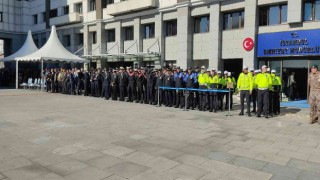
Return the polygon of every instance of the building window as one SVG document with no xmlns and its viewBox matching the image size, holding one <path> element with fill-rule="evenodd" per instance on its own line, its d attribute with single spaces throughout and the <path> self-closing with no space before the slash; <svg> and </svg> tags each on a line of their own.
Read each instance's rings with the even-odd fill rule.
<svg viewBox="0 0 320 180">
<path fill-rule="evenodd" d="M 209 16 L 202 16 L 200 17 L 195 17 L 194 20 L 194 33 L 204 33 L 209 32 L 209 21 L 210 23 L 209 18 L 210 20 Z"/>
<path fill-rule="evenodd" d="M 306 0 L 304 3 L 304 21 L 319 21 L 320 19 L 320 0 Z"/>
<path fill-rule="evenodd" d="M 37 24 L 38 22 L 38 18 L 37 14 L 36 14 L 32 16 L 33 18 L 33 24 Z"/>
<path fill-rule="evenodd" d="M 96 0 L 90 0 L 89 5 L 89 11 L 95 11 L 96 9 Z"/>
<path fill-rule="evenodd" d="M 97 42 L 96 32 L 93 32 L 91 33 L 92 37 L 92 44 L 96 44 Z"/>
<path fill-rule="evenodd" d="M 78 45 L 83 45 L 83 33 L 79 33 L 78 36 Z"/>
<path fill-rule="evenodd" d="M 50 10 L 50 18 L 52 18 L 57 17 L 58 13 L 58 10 L 57 9 L 54 9 Z"/>
<path fill-rule="evenodd" d="M 111 4 L 115 3 L 114 2 L 114 0 L 104 0 L 106 1 L 106 5 Z"/>
<path fill-rule="evenodd" d="M 107 30 L 107 42 L 115 42 L 115 29 L 109 29 L 111 30 Z"/>
<path fill-rule="evenodd" d="M 125 41 L 132 40 L 134 40 L 134 28 L 132 27 L 125 27 L 124 30 L 124 36 L 125 34 L 124 39 Z"/>
<path fill-rule="evenodd" d="M 42 22 L 46 22 L 46 12 L 42 12 Z"/>
<path fill-rule="evenodd" d="M 286 5 L 281 5 L 262 7 L 260 8 L 259 19 L 259 24 L 260 26 L 273 25 L 282 24 L 287 22 L 287 5 L 285 4 Z"/>
<path fill-rule="evenodd" d="M 239 12 L 235 12 L 225 13 L 224 16 L 224 20 L 223 29 L 226 30 L 236 29 L 243 28 L 244 26 L 244 11 L 237 11 Z"/>
<path fill-rule="evenodd" d="M 165 25 L 166 31 L 166 36 L 173 36 L 177 35 L 177 20 L 173 20 L 169 21 L 166 21 L 165 23 L 166 27 Z"/>
<path fill-rule="evenodd" d="M 69 6 L 68 5 L 63 7 L 63 11 L 64 15 L 70 14 L 69 13 Z"/>
<path fill-rule="evenodd" d="M 0 12 L 0 22 L 3 22 L 3 14 L 4 13 Z"/>
<path fill-rule="evenodd" d="M 148 24 L 144 25 L 144 39 L 148 39 L 156 37 L 155 36 L 155 25 L 153 22 L 152 24 Z"/>
<path fill-rule="evenodd" d="M 70 47 L 71 45 L 71 39 L 70 35 L 64 35 L 63 38 L 64 44 L 66 47 Z"/>
<path fill-rule="evenodd" d="M 80 14 L 84 13 L 83 12 L 82 7 L 82 3 L 77 3 L 75 6 L 76 12 L 78 12 Z"/>
</svg>

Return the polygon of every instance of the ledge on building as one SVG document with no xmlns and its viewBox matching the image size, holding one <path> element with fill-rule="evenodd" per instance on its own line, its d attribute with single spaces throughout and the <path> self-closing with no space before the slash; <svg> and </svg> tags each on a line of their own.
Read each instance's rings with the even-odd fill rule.
<svg viewBox="0 0 320 180">
<path fill-rule="evenodd" d="M 113 16 L 130 12 L 132 12 L 147 9 L 154 8 L 158 7 L 157 6 L 156 0 L 129 0 L 127 1 L 123 1 L 118 3 L 110 4 L 107 7 L 107 12 L 108 14 Z"/>
<path fill-rule="evenodd" d="M 77 23 L 82 22 L 82 19 L 79 13 L 77 12 L 73 13 L 71 13 L 66 15 L 55 17 L 50 19 L 50 26 L 55 25 L 61 25 Z"/>
</svg>

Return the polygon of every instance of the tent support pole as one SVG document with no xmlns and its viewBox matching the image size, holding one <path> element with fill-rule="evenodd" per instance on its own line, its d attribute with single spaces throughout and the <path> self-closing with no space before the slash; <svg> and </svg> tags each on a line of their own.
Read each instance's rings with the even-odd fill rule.
<svg viewBox="0 0 320 180">
<path fill-rule="evenodd" d="M 16 89 L 20 88 L 19 87 L 18 84 L 19 86 L 18 78 L 19 80 L 18 75 L 18 60 L 16 60 Z"/>
<path fill-rule="evenodd" d="M 43 69 L 43 58 L 41 58 L 41 79 L 43 83 L 41 83 L 41 92 L 43 92 L 44 82 L 45 82 L 43 72 L 44 74 Z M 41 82 L 41 81 L 40 80 L 40 82 Z"/>
</svg>

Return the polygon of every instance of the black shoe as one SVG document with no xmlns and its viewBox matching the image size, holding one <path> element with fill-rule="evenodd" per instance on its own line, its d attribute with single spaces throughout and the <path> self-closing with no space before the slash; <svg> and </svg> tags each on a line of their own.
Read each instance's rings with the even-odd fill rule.
<svg viewBox="0 0 320 180">
<path fill-rule="evenodd" d="M 244 114 L 245 113 L 241 112 L 240 111 L 239 116 L 243 116 Z"/>
<path fill-rule="evenodd" d="M 214 109 L 214 113 L 217 113 L 217 111 L 218 110 Z"/>
<path fill-rule="evenodd" d="M 191 107 L 191 110 L 194 110 L 194 107 Z"/>
<path fill-rule="evenodd" d="M 256 111 L 254 110 L 252 111 L 250 112 L 252 113 L 256 113 Z"/>
<path fill-rule="evenodd" d="M 265 115 L 265 118 L 268 119 L 269 117 L 269 115 Z"/>
<path fill-rule="evenodd" d="M 257 114 L 257 117 L 260 118 L 261 116 L 261 114 Z"/>
<path fill-rule="evenodd" d="M 251 113 L 250 114 L 249 112 L 248 117 L 251 117 Z"/>
<path fill-rule="evenodd" d="M 209 112 L 213 112 L 213 109 L 210 109 Z"/>
</svg>

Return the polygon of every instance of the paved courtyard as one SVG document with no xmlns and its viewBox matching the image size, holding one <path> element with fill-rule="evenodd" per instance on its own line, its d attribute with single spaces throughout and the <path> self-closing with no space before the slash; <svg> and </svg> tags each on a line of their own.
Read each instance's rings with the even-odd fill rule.
<svg viewBox="0 0 320 180">
<path fill-rule="evenodd" d="M 238 111 L 234 111 L 231 117 L 227 117 L 225 112 L 214 113 L 194 111 L 185 112 L 180 109 L 162 108 L 146 105 L 109 101 L 100 98 L 96 98 L 43 93 L 32 91 L 0 90 L 0 180 L 7 180 L 48 180 L 60 180 L 64 179 L 73 180 L 121 180 L 125 179 L 142 180 L 203 180 L 226 179 L 230 180 L 299 179 L 320 179 L 320 128 L 318 124 L 308 125 L 308 109 L 283 109 L 285 114 L 271 119 L 241 117 L 237 116 Z"/>
</svg>

